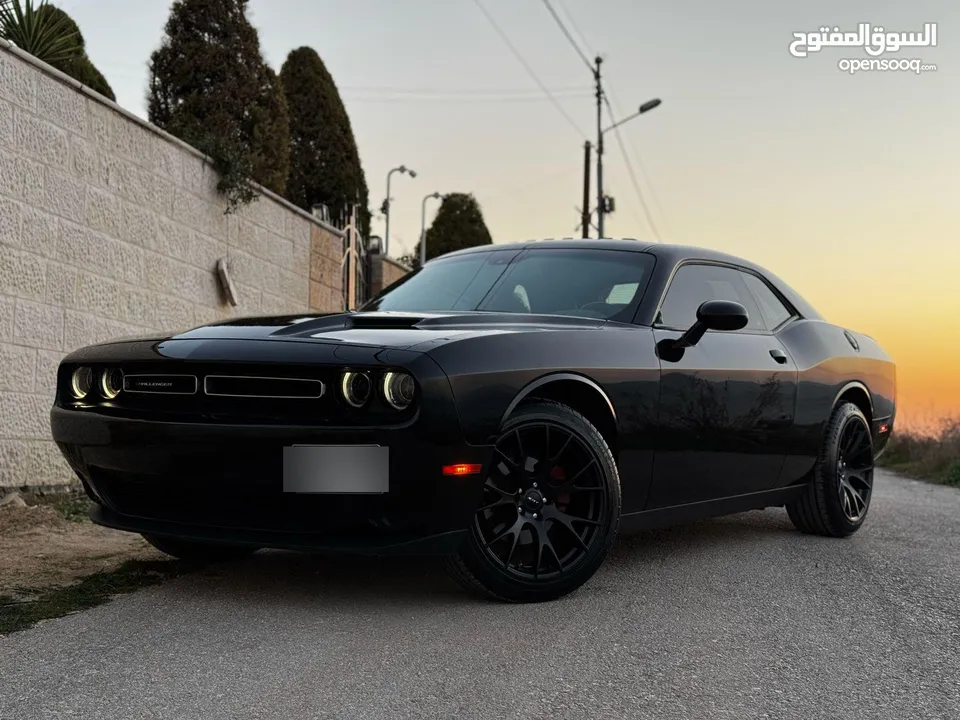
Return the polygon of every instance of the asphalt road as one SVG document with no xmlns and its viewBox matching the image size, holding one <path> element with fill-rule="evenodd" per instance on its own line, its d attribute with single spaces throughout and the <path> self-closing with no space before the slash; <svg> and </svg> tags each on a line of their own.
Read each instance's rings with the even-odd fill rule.
<svg viewBox="0 0 960 720">
<path fill-rule="evenodd" d="M 576 594 L 555 603 L 519 606 L 495 605 L 463 594 L 434 561 L 366 559 L 358 563 L 273 552 L 169 582 L 0 640 L 0 718 L 22 720 L 62 717 L 125 719 L 380 718 L 642 718 L 669 719 L 832 718 L 960 718 L 960 491 L 891 477 L 879 475 L 870 518 L 857 536 L 845 541 L 806 537 L 794 531 L 782 509 L 756 512 L 624 538 L 596 576 Z"/>
</svg>

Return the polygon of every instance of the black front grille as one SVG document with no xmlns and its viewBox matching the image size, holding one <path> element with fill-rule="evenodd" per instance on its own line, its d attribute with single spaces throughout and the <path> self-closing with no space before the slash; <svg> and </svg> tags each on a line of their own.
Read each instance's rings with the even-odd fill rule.
<svg viewBox="0 0 960 720">
<path fill-rule="evenodd" d="M 204 394 L 213 396 L 246 398 L 297 399 L 320 399 L 325 393 L 325 384 L 320 379 L 225 375 L 207 375 L 204 379 Z"/>
<path fill-rule="evenodd" d="M 196 378 L 196 391 L 189 394 L 123 392 L 109 404 L 118 411 L 134 411 L 158 418 L 163 415 L 180 416 L 187 419 L 215 422 L 299 422 L 338 415 L 339 403 L 333 393 L 323 392 L 336 376 L 337 369 L 326 367 L 266 366 L 254 364 L 217 364 L 184 362 L 175 368 L 171 367 L 167 376 L 182 375 Z M 125 376 L 148 378 L 155 371 L 130 364 L 122 367 Z M 164 370 L 173 364 L 165 363 Z"/>
<path fill-rule="evenodd" d="M 339 379 L 346 367 L 323 365 L 289 365 L 258 363 L 238 363 L 174 362 L 166 361 L 162 363 L 127 363 L 120 366 L 124 374 L 123 391 L 110 400 L 99 394 L 99 380 L 90 396 L 82 400 L 74 400 L 68 391 L 60 394 L 66 406 L 108 414 L 145 419 L 178 422 L 309 425 L 319 427 L 380 427 L 403 426 L 416 414 L 415 406 L 401 413 L 391 408 L 376 391 L 364 408 L 355 408 L 345 403 L 339 391 Z M 70 368 L 63 367 L 60 387 L 69 387 Z M 371 370 L 375 383 L 385 370 Z M 97 379 L 105 368 L 94 365 Z"/>
</svg>

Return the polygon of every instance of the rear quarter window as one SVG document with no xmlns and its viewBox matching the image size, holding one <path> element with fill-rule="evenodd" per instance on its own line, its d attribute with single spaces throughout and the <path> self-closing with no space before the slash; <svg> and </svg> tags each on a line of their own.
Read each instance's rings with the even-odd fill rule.
<svg viewBox="0 0 960 720">
<path fill-rule="evenodd" d="M 794 313 L 784 304 L 764 280 L 751 273 L 742 273 L 745 283 L 756 300 L 768 330 L 774 330 L 792 317 Z"/>
</svg>

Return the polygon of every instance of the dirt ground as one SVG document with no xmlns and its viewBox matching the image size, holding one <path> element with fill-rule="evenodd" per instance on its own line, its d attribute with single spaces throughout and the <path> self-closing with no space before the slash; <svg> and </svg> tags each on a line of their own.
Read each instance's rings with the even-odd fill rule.
<svg viewBox="0 0 960 720">
<path fill-rule="evenodd" d="M 155 560 L 164 557 L 137 535 L 116 531 L 95 525 L 87 520 L 70 520 L 51 505 L 22 505 L 9 503 L 0 507 L 0 595 L 16 596 L 67 585 L 94 573 L 113 570 L 127 560 Z"/>
</svg>

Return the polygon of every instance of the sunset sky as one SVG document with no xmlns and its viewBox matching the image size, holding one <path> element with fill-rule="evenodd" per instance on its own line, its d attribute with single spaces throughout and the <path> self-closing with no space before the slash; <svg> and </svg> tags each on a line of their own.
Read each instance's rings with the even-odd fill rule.
<svg viewBox="0 0 960 720">
<path fill-rule="evenodd" d="M 831 321 L 874 336 L 897 360 L 901 418 L 916 423 L 960 411 L 960 248 L 960 4 L 950 2 L 869 0 L 789 2 L 763 0 L 640 2 L 633 0 L 552 0 L 583 34 L 590 55 L 602 53 L 610 100 L 622 116 L 652 96 L 663 98 L 661 107 L 624 125 L 622 134 L 658 231 L 651 230 L 612 133 L 605 158 L 607 191 L 618 201 L 605 234 L 705 246 L 748 257 L 785 278 Z M 481 0 L 573 121 L 573 125 L 550 103 L 472 0 L 252 0 L 249 10 L 267 60 L 277 71 L 290 49 L 312 45 L 325 61 L 346 100 L 375 207 L 384 200 L 386 171 L 402 162 L 418 170 L 417 179 L 394 175 L 391 255 L 412 249 L 420 231 L 420 200 L 433 190 L 474 192 L 496 242 L 574 235 L 581 195 L 583 140 L 596 134 L 590 75 L 539 0 Z M 159 45 L 169 0 L 59 0 L 83 29 L 88 53 L 113 86 L 120 105 L 144 117 L 148 54 Z M 788 51 L 794 32 L 814 32 L 824 25 L 854 32 L 864 22 L 895 32 L 921 32 L 925 23 L 938 23 L 938 46 L 902 50 L 893 56 L 937 64 L 936 72 L 841 72 L 838 60 L 868 57 L 862 48 L 826 48 L 800 59 Z"/>
</svg>

